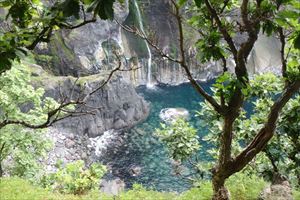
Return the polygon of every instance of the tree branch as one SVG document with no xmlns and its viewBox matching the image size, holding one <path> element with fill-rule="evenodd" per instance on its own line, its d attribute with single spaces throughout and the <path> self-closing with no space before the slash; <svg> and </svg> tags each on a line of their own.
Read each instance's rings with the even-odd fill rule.
<svg viewBox="0 0 300 200">
<path fill-rule="evenodd" d="M 165 53 L 159 46 L 152 41 L 141 31 L 136 28 L 128 27 L 130 26 L 125 26 L 120 23 L 116 21 L 124 30 L 134 34 L 145 40 L 160 56 L 178 64 L 184 69 L 188 79 L 197 92 L 207 101 L 208 101 L 219 114 L 224 114 L 224 110 L 212 96 L 207 93 L 193 77 L 190 71 L 186 61 L 184 46 L 184 39 L 182 21 L 180 13 L 180 9 L 174 0 L 171 0 L 172 4 L 174 5 L 175 11 L 174 15 L 177 21 L 178 26 L 179 30 L 179 38 L 180 52 L 181 58 L 179 59 L 174 58 Z"/>
<path fill-rule="evenodd" d="M 273 105 L 271 108 L 267 121 L 264 126 L 258 133 L 249 145 L 234 159 L 232 167 L 232 174 L 239 171 L 245 167 L 259 152 L 263 150 L 265 146 L 273 136 L 276 126 L 276 122 L 282 109 L 286 104 L 300 88 L 300 80 L 297 80 L 292 83 L 286 86 L 286 89 Z"/>
<path fill-rule="evenodd" d="M 70 101 L 66 103 L 62 103 L 60 106 L 55 109 L 48 112 L 46 121 L 40 124 L 35 125 L 25 121 L 21 120 L 15 120 L 5 119 L 4 121 L 0 122 L 0 129 L 8 125 L 21 125 L 25 127 L 33 129 L 37 129 L 46 128 L 50 126 L 54 123 L 60 120 L 57 117 L 57 116 L 62 109 L 68 107 L 66 106 L 82 104 L 85 102 L 82 102 L 78 100 L 79 101 Z"/>
<path fill-rule="evenodd" d="M 56 21 L 56 17 L 52 18 L 48 26 L 44 27 L 38 35 L 30 45 L 29 45 L 25 47 L 29 50 L 32 50 L 36 47 L 39 42 L 45 41 L 49 41 L 50 38 L 52 34 L 53 27 L 56 26 L 61 27 L 59 28 L 72 29 L 70 30 L 75 29 L 81 27 L 87 24 L 92 23 L 97 21 L 96 16 L 92 16 L 94 17 L 86 21 L 86 16 L 84 11 L 84 18 L 83 22 L 81 22 L 75 25 L 70 24 L 66 22 L 60 22 Z M 46 40 L 45 38 L 46 35 Z"/>
<path fill-rule="evenodd" d="M 279 34 L 279 36 L 281 44 L 281 48 L 280 52 L 281 56 L 282 70 L 282 76 L 285 77 L 287 76 L 286 72 L 287 68 L 287 61 L 285 57 L 285 44 L 286 46 L 284 31 L 283 33 L 283 29 L 281 26 L 278 30 Z"/>
<path fill-rule="evenodd" d="M 96 17 L 92 17 L 94 18 L 88 20 L 84 20 L 84 21 L 78 24 L 74 25 L 64 22 L 66 23 L 64 23 L 60 22 L 62 23 L 57 23 L 58 26 L 62 28 L 69 29 L 75 29 L 90 23 L 96 22 L 97 21 Z"/>
<path fill-rule="evenodd" d="M 237 54 L 237 50 L 235 46 L 232 38 L 226 29 L 223 25 L 216 11 L 212 6 L 209 1 L 210 0 L 204 0 L 205 3 L 208 9 L 208 10 L 212 16 L 215 20 L 217 24 L 219 31 L 221 32 L 231 51 L 232 52 L 235 59 L 236 61 Z"/>
<path fill-rule="evenodd" d="M 60 105 L 56 108 L 52 110 L 50 110 L 47 114 L 47 119 L 42 123 L 38 124 L 34 124 L 30 122 L 24 120 L 20 120 L 6 119 L 0 122 L 0 129 L 8 125 L 19 125 L 23 126 L 27 128 L 35 129 L 39 129 L 46 128 L 52 125 L 57 122 L 70 117 L 76 117 L 84 115 L 93 115 L 94 113 L 93 111 L 89 111 L 85 110 L 86 111 L 71 110 L 65 109 L 69 106 L 74 105 L 80 105 L 85 106 L 86 104 L 87 99 L 105 86 L 111 79 L 114 73 L 118 71 L 127 71 L 134 70 L 137 68 L 129 69 L 121 69 L 122 63 L 120 58 L 119 55 L 115 54 L 117 56 L 118 62 L 118 66 L 110 72 L 108 78 L 97 87 L 89 93 L 82 98 L 81 99 L 79 94 L 79 96 L 76 100 L 72 100 L 73 94 L 74 94 L 75 86 L 78 80 L 77 78 L 75 81 L 71 89 L 71 93 L 68 98 L 65 96 L 60 92 L 60 97 L 61 101 Z M 61 112 L 62 113 L 66 114 L 64 116 L 60 116 Z M 69 101 L 67 100 L 70 99 Z"/>
<path fill-rule="evenodd" d="M 224 114 L 224 109 L 218 104 L 216 100 L 203 89 L 193 77 L 187 65 L 185 54 L 184 45 L 184 38 L 182 21 L 180 13 L 180 9 L 179 7 L 174 0 L 172 0 L 172 2 L 175 8 L 175 13 L 174 13 L 176 18 L 179 30 L 179 41 L 181 58 L 180 62 L 179 62 L 182 68 L 184 69 L 189 80 L 192 85 L 200 95 L 204 97 L 214 108 L 219 114 Z"/>
<path fill-rule="evenodd" d="M 115 53 L 116 56 L 118 61 L 118 66 L 109 73 L 111 74 L 109 74 L 107 79 L 98 87 L 88 94 L 85 98 L 86 99 L 90 96 L 94 94 L 102 88 L 110 81 L 113 76 L 115 72 L 120 71 L 121 69 L 122 64 L 121 59 L 119 55 Z"/>
</svg>

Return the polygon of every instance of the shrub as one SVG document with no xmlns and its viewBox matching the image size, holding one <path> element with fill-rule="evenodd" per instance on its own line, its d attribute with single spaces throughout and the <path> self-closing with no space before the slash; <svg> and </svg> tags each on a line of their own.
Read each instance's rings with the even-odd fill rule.
<svg viewBox="0 0 300 200">
<path fill-rule="evenodd" d="M 139 185 L 134 185 L 133 189 L 123 192 L 118 196 L 110 196 L 102 194 L 95 190 L 90 191 L 83 195 L 63 194 L 47 190 L 38 186 L 34 186 L 28 181 L 15 177 L 8 178 L 4 178 L 0 179 L 0 199 L 3 200 L 100 200 L 98 199 L 105 200 L 211 200 L 212 194 L 212 189 L 210 181 L 200 181 L 197 186 L 181 194 L 162 192 L 147 189 Z M 227 185 L 231 194 L 232 200 L 256 200 L 259 193 L 266 184 L 263 180 L 257 177 L 248 177 L 242 174 L 229 178 Z M 293 190 L 293 196 L 295 200 L 300 199 L 300 190 Z"/>
<path fill-rule="evenodd" d="M 14 63 L 11 69 L 0 75 L 0 124 L 3 126 L 0 126 L 0 175 L 7 174 L 19 176 L 25 178 L 34 179 L 41 166 L 37 159 L 44 157 L 51 146 L 51 143 L 45 138 L 41 129 L 30 130 L 25 128 L 20 125 L 16 124 L 5 125 L 5 121 L 23 122 L 35 125 L 40 124 L 45 122 L 48 116 L 48 111 L 56 108 L 59 104 L 51 98 L 44 98 L 45 89 L 39 88 L 34 88 L 31 84 L 30 72 L 24 64 Z"/>
<path fill-rule="evenodd" d="M 198 186 L 187 191 L 182 194 L 180 200 L 211 200 L 213 191 L 212 192 L 212 187 L 211 182 L 207 181 L 202 181 L 195 185 L 197 185 Z"/>
<path fill-rule="evenodd" d="M 64 167 L 60 166 L 57 172 L 46 176 L 42 179 L 42 183 L 44 187 L 57 191 L 61 193 L 74 194 L 81 194 L 79 195 L 85 194 L 92 189 L 96 189 L 99 185 L 100 178 L 106 173 L 106 167 L 102 165 L 97 163 L 93 163 L 89 169 L 85 169 L 84 162 L 85 161 L 79 160 L 68 164 Z"/>
<path fill-rule="evenodd" d="M 237 174 L 231 177 L 227 180 L 226 184 L 229 189 L 231 196 L 232 200 L 256 200 L 258 197 L 261 191 L 265 188 L 267 184 L 263 179 L 253 175 L 254 176 L 248 176 L 242 173 L 237 173 Z"/>
<path fill-rule="evenodd" d="M 173 193 L 164 192 L 160 192 L 152 190 L 147 189 L 142 186 L 138 184 L 134 184 L 132 189 L 126 192 L 121 193 L 117 199 L 119 198 L 121 200 L 134 200 L 132 199 L 141 200 L 174 200 L 176 199 L 176 195 Z"/>
<path fill-rule="evenodd" d="M 169 125 L 163 124 L 161 124 L 161 128 L 156 130 L 156 134 L 167 146 L 171 157 L 175 159 L 176 160 L 180 160 L 180 161 L 184 160 L 188 158 L 198 150 L 199 150 L 200 146 L 198 139 L 197 130 L 187 122 L 183 119 L 177 119 L 176 121 Z"/>
<path fill-rule="evenodd" d="M 0 179 L 0 199 L 3 200 L 94 200 L 99 199 L 99 193 L 95 192 L 96 191 L 91 192 L 88 194 L 83 196 L 79 196 L 67 194 L 61 194 L 57 192 L 52 192 L 47 190 L 43 188 L 32 185 L 29 181 L 25 180 L 15 177 L 12 177 L 8 178 L 4 178 Z"/>
<path fill-rule="evenodd" d="M 231 197 L 232 200 L 256 200 L 260 193 L 266 185 L 266 182 L 261 178 L 254 176 L 248 176 L 244 174 L 240 173 L 237 174 L 229 178 L 226 183 L 226 186 L 229 190 Z M 182 194 L 181 199 L 179 200 L 210 200 L 212 197 L 213 192 L 212 190 L 212 186 L 210 181 L 204 181 L 202 180 L 195 184 L 197 188 L 193 188 Z"/>
</svg>

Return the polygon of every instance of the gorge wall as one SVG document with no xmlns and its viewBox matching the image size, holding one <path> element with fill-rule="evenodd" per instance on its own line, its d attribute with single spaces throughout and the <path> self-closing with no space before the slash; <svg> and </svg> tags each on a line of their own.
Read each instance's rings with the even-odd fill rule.
<svg viewBox="0 0 300 200">
<path fill-rule="evenodd" d="M 75 111 L 86 113 L 77 117 L 70 117 L 62 120 L 52 125 L 47 131 L 45 137 L 49 138 L 53 143 L 53 147 L 48 153 L 47 159 L 42 161 L 45 165 L 46 172 L 52 172 L 56 170 L 56 163 L 61 160 L 64 164 L 78 160 L 84 160 L 87 164 L 100 160 L 96 157 L 94 146 L 92 145 L 91 138 L 98 138 L 104 136 L 105 132 L 122 134 L 124 131 L 136 125 L 147 118 L 149 114 L 149 103 L 145 101 L 142 97 L 137 94 L 133 85 L 125 82 L 121 76 L 113 76 L 106 85 L 91 95 L 88 95 L 94 91 L 106 81 L 109 76 L 110 72 L 108 71 L 93 75 L 77 78 L 70 76 L 54 76 L 50 74 L 37 65 L 32 63 L 26 63 L 32 73 L 32 82 L 35 87 L 41 87 L 45 89 L 45 97 L 51 97 L 59 101 L 66 97 L 75 100 L 79 97 L 85 98 L 86 105 L 82 106 L 78 105 Z M 118 136 L 114 140 L 110 139 L 103 142 L 120 142 Z"/>
<path fill-rule="evenodd" d="M 97 23 L 92 23 L 74 30 L 62 30 L 56 33 L 49 44 L 42 44 L 39 46 L 37 59 L 41 65 L 52 70 L 54 74 L 59 75 L 85 76 L 98 73 L 104 70 L 111 70 L 117 65 L 115 56 L 113 52 L 117 52 L 123 57 L 123 68 L 137 68 L 136 70 L 119 73 L 123 78 L 134 85 L 144 85 L 150 82 L 171 84 L 175 85 L 187 81 L 187 79 L 181 68 L 177 64 L 163 59 L 153 50 L 150 51 L 146 42 L 134 35 L 125 31 L 114 21 L 109 21 L 97 20 Z M 115 2 L 115 16 L 119 23 L 124 25 L 133 26 L 144 32 L 152 37 L 155 37 L 161 49 L 165 52 L 176 57 L 178 52 L 178 42 L 177 25 L 170 11 L 169 1 L 155 0 L 150 2 L 146 0 L 129 0 L 123 6 Z M 256 44 L 254 49 L 249 57 L 248 66 L 250 73 L 263 73 L 267 71 L 274 71 L 278 73 L 276 69 L 280 66 L 280 60 L 279 41 L 272 37 L 261 36 Z M 212 62 L 204 64 L 199 63 L 196 57 L 196 51 L 192 44 L 197 40 L 196 33 L 186 27 L 188 31 L 186 31 L 185 35 L 187 39 L 186 49 L 190 69 L 196 79 L 203 80 L 207 80 L 212 78 L 222 72 L 222 68 L 220 64 L 216 62 Z M 233 68 L 234 63 L 229 60 L 227 64 Z M 237 37 L 236 41 L 238 44 L 241 38 Z"/>
<path fill-rule="evenodd" d="M 85 114 L 78 117 L 67 118 L 55 124 L 54 127 L 65 132 L 69 132 L 78 135 L 85 135 L 89 137 L 95 137 L 100 135 L 104 132 L 111 129 L 118 130 L 127 129 L 135 125 L 146 118 L 149 112 L 149 104 L 140 96 L 136 93 L 135 89 L 132 85 L 125 82 L 121 76 L 114 76 L 106 85 L 99 90 L 95 91 L 109 76 L 109 72 L 103 72 L 99 74 L 82 77 L 77 80 L 73 77 L 69 76 L 53 76 L 44 71 L 38 65 L 32 64 L 30 66 L 33 73 L 36 78 L 33 78 L 35 85 L 45 88 L 45 95 L 56 99 L 58 102 L 65 97 L 71 98 L 75 100 L 79 97 L 85 98 L 86 105 L 81 106 L 77 105 L 77 110 L 84 113 L 88 112 L 89 114 Z M 93 90 L 96 93 L 89 95 Z"/>
</svg>

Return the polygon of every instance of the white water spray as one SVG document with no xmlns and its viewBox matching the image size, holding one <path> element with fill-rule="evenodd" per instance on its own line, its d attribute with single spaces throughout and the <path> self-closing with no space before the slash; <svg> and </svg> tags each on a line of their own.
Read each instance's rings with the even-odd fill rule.
<svg viewBox="0 0 300 200">
<path fill-rule="evenodd" d="M 146 83 L 147 88 L 154 88 L 154 83 L 153 85 L 151 76 L 152 66 L 152 56 L 150 48 L 148 43 L 146 42 L 145 42 L 148 54 L 148 60 L 147 64 L 148 68 L 147 77 L 147 85 Z M 137 4 L 136 0 L 134 0 L 134 4 L 136 8 L 139 25 L 139 28 L 143 35 L 145 35 L 145 33 L 144 28 L 140 11 L 138 4 Z"/>
</svg>

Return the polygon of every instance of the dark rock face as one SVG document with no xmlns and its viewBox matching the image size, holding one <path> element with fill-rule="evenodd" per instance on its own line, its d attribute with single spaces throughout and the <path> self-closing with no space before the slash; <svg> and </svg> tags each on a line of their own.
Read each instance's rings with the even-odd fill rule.
<svg viewBox="0 0 300 200">
<path fill-rule="evenodd" d="M 54 76 L 47 73 L 39 66 L 35 64 L 30 64 L 29 66 L 35 78 L 34 78 L 33 82 L 36 87 L 41 87 L 45 89 L 45 96 L 55 98 L 59 103 L 62 99 L 66 98 L 75 100 L 79 98 L 85 101 L 85 105 L 78 105 L 75 110 L 92 113 L 87 115 L 81 115 L 77 117 L 67 118 L 54 124 L 54 128 L 58 129 L 62 132 L 68 132 L 77 135 L 85 135 L 89 137 L 96 137 L 102 135 L 105 131 L 113 129 L 116 130 L 120 130 L 127 129 L 146 119 L 149 113 L 149 103 L 145 101 L 142 97 L 138 95 L 134 88 L 131 84 L 124 82 L 122 77 L 115 75 L 113 75 L 107 84 L 100 88 L 99 88 L 107 79 L 110 73 L 108 72 L 79 78 L 60 76 Z M 73 142 L 66 142 L 66 146 L 73 146 Z"/>
<path fill-rule="evenodd" d="M 73 30 L 62 30 L 55 33 L 51 39 L 50 44 L 40 44 L 36 50 L 38 54 L 43 56 L 37 56 L 40 63 L 44 66 L 51 66 L 50 70 L 54 72 L 55 75 L 61 75 L 65 76 L 69 75 L 78 77 L 79 76 L 89 75 L 97 73 L 100 69 L 105 70 L 103 62 L 104 63 L 108 61 L 108 55 L 107 48 L 111 49 L 120 47 L 121 37 L 121 29 L 115 21 L 103 20 L 98 19 L 96 23 L 91 23 Z M 128 7 L 125 5 L 121 5 L 115 2 L 114 9 L 116 18 L 122 23 L 128 14 Z M 112 46 L 106 47 L 102 46 L 106 43 L 117 43 L 113 48 Z M 52 56 L 47 58 L 45 61 L 45 56 Z"/>
<path fill-rule="evenodd" d="M 146 46 L 145 41 L 125 31 L 114 21 L 107 21 L 99 20 L 95 23 L 92 23 L 74 30 L 63 30 L 56 33 L 48 45 L 40 45 L 37 51 L 42 55 L 38 57 L 40 62 L 44 67 L 53 66 L 51 69 L 56 75 L 65 75 L 79 76 L 99 73 L 100 71 L 113 69 L 116 65 L 116 59 L 113 55 L 113 51 L 117 50 L 123 59 L 123 68 L 139 68 L 133 71 L 120 73 L 124 80 L 135 85 L 146 85 L 150 72 L 153 83 L 163 83 L 175 85 L 187 81 L 185 74 L 179 65 L 163 59 L 152 50 L 152 66 L 149 71 L 148 63 L 149 53 Z M 129 0 L 125 5 L 115 4 L 115 10 L 118 21 L 123 24 L 138 27 L 142 24 L 145 31 L 148 35 L 154 35 L 161 49 L 166 53 L 175 58 L 178 56 L 178 34 L 177 25 L 175 20 L 170 13 L 170 0 L 157 0 L 149 1 L 143 0 L 137 1 L 139 11 L 141 15 L 141 19 L 139 18 L 137 9 L 135 5 L 135 0 Z M 270 71 L 278 72 L 280 58 L 279 43 L 277 39 L 271 37 L 267 39 L 264 35 L 257 42 L 249 58 L 248 67 L 250 74 L 257 73 L 264 73 Z M 222 72 L 222 66 L 219 62 L 200 63 L 196 56 L 197 51 L 193 45 L 199 37 L 197 33 L 185 25 L 186 35 L 186 52 L 191 72 L 196 79 L 203 80 L 212 79 Z M 228 66 L 231 72 L 235 64 L 228 59 Z M 246 36 L 242 36 L 236 39 L 236 44 L 243 40 Z"/>
<path fill-rule="evenodd" d="M 64 164 L 78 160 L 84 160 L 87 165 L 93 162 L 98 162 L 97 151 L 93 145 L 94 138 L 105 136 L 102 141 L 109 146 L 111 142 L 119 141 L 119 136 L 123 130 L 132 127 L 146 118 L 149 113 L 149 104 L 141 97 L 137 93 L 132 85 L 124 82 L 121 77 L 114 76 L 105 86 L 92 95 L 87 96 L 99 86 L 106 78 L 107 74 L 98 74 L 93 76 L 89 76 L 78 79 L 76 83 L 74 77 L 63 77 L 51 76 L 47 74 L 36 65 L 33 65 L 35 73 L 39 80 L 36 84 L 45 88 L 45 96 L 53 97 L 55 99 L 60 99 L 62 95 L 70 98 L 71 91 L 74 91 L 72 96 L 75 100 L 79 95 L 87 97 L 86 100 L 87 107 L 77 107 L 77 111 L 93 111 L 95 115 L 82 115 L 78 117 L 67 118 L 53 125 L 48 131 L 46 135 L 54 144 L 53 149 L 48 154 L 48 159 L 43 161 L 46 165 L 46 171 L 51 172 L 55 171 L 57 161 L 61 160 Z M 101 142 L 99 149 L 103 146 Z"/>
<path fill-rule="evenodd" d="M 144 41 L 128 32 L 122 30 L 120 26 L 114 21 L 107 21 L 99 20 L 95 23 L 92 23 L 74 30 L 63 30 L 56 33 L 51 39 L 50 44 L 40 44 L 36 51 L 41 55 L 37 57 L 40 64 L 49 69 L 56 75 L 61 75 L 65 76 L 69 75 L 79 77 L 79 76 L 95 74 L 103 70 L 108 70 L 113 69 L 116 65 L 116 59 L 111 53 L 116 50 L 125 58 L 123 62 L 124 68 L 139 68 L 136 70 L 119 74 L 127 81 L 134 84 L 135 86 L 147 83 L 147 77 L 150 72 L 153 81 L 170 84 L 179 84 L 188 80 L 178 64 L 175 64 L 166 60 L 162 60 L 161 57 L 152 52 L 152 67 L 151 72 L 148 71 L 148 60 L 149 56 Z M 121 6 L 117 4 L 115 9 L 119 22 L 128 25 L 138 27 L 141 20 L 146 33 L 155 33 L 159 42 L 159 46 L 167 53 L 176 57 L 178 53 L 178 35 L 177 26 L 169 11 L 170 8 L 169 1 L 156 0 L 150 3 L 147 1 L 138 1 L 139 9 L 143 19 L 138 18 L 135 6 L 133 6 L 135 0 L 129 0 L 127 6 Z M 196 59 L 193 48 L 188 48 L 189 65 L 191 66 L 191 70 L 196 78 L 204 80 L 212 78 L 221 72 L 222 68 L 218 63 L 213 63 L 205 65 L 200 65 Z M 196 38 L 189 40 L 192 44 Z"/>
<path fill-rule="evenodd" d="M 100 135 L 104 132 L 111 129 L 118 130 L 130 128 L 146 118 L 149 112 L 149 107 L 147 102 L 137 94 L 133 86 L 124 82 L 119 76 L 109 81 L 107 85 L 86 99 L 87 108 L 82 107 L 85 110 L 93 110 L 94 115 L 87 115 L 66 119 L 56 124 L 55 127 L 61 130 L 70 132 L 79 135 L 87 135 L 90 137 L 95 137 Z M 68 77 L 61 77 L 60 80 L 53 83 L 45 85 L 46 89 L 46 95 L 58 99 L 61 92 L 68 95 L 72 89 L 74 82 L 74 78 Z M 73 97 L 76 98 L 79 94 L 84 96 L 94 90 L 101 82 L 99 79 L 99 74 L 95 78 L 85 82 L 84 92 L 82 92 L 78 85 L 75 87 Z M 88 80 L 90 77 L 86 77 Z"/>
</svg>

